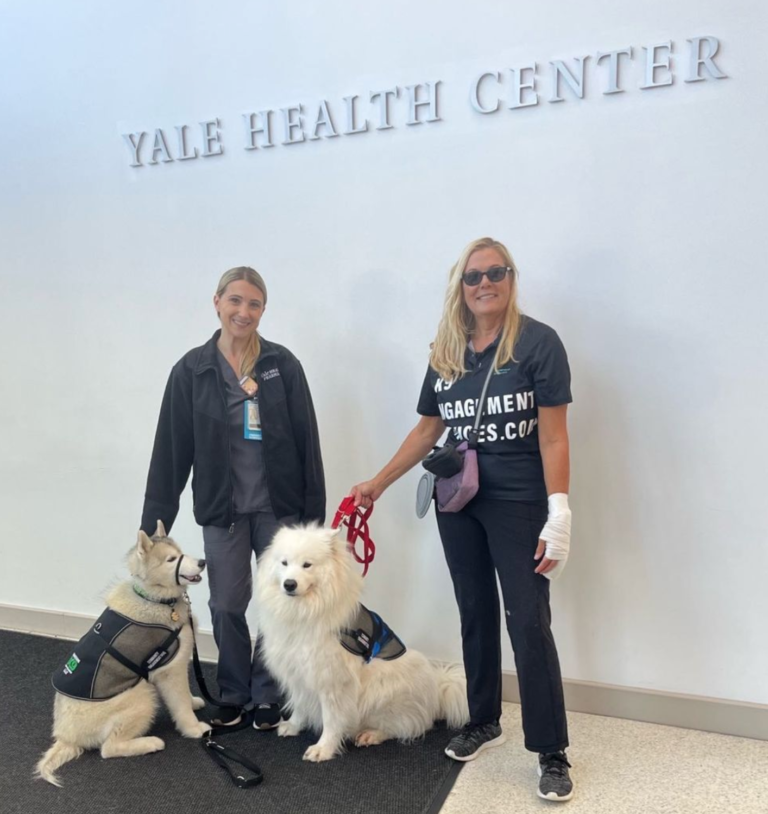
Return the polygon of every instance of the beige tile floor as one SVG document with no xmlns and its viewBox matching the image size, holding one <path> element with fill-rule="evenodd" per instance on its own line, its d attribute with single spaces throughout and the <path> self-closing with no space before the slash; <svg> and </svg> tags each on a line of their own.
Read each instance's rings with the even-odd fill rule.
<svg viewBox="0 0 768 814">
<path fill-rule="evenodd" d="M 575 788 L 574 798 L 568 803 L 553 803 L 539 799 L 535 794 L 537 780 L 536 757 L 523 748 L 519 705 L 505 703 L 502 724 L 508 739 L 504 746 L 487 750 L 477 760 L 466 763 L 440 814 L 526 814 L 530 812 L 561 811 L 565 814 L 750 814 L 768 814 L 768 742 L 577 713 L 568 713 L 571 747 L 568 751 Z"/>
</svg>

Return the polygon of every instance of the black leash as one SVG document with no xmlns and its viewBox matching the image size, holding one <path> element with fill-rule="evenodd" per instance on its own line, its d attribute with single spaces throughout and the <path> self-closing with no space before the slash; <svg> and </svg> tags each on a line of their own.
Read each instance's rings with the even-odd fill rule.
<svg viewBox="0 0 768 814">
<path fill-rule="evenodd" d="M 257 765 L 244 756 L 232 749 L 221 745 L 214 738 L 223 734 L 240 730 L 250 725 L 247 714 L 242 722 L 230 727 L 211 727 L 202 743 L 203 749 L 214 759 L 216 763 L 228 773 L 236 787 L 244 789 L 253 787 L 263 782 L 263 774 Z M 188 608 L 189 623 L 193 641 L 193 658 L 195 675 L 201 692 L 206 701 L 214 706 L 229 709 L 240 708 L 236 705 L 228 704 L 212 696 L 208 690 L 203 674 L 197 646 L 190 598 L 185 590 L 182 597 Z M 139 668 L 116 651 L 111 653 L 112 648 L 108 648 L 112 655 L 125 665 L 147 680 L 149 674 L 144 667 Z M 171 607 L 173 621 L 178 621 L 179 617 L 175 609 L 176 600 L 152 599 L 134 585 L 134 591 L 145 599 L 167 605 Z M 252 773 L 253 777 L 247 779 L 242 775 L 233 773 L 227 761 L 237 763 Z M 177 585 L 181 586 L 180 573 L 183 557 L 179 555 L 175 571 L 175 580 Z M 162 646 L 169 646 L 181 631 L 181 627 Z"/>
<path fill-rule="evenodd" d="M 258 766 L 242 755 L 229 747 L 223 746 L 209 737 L 202 743 L 203 747 L 220 767 L 228 773 L 237 787 L 243 789 L 251 788 L 263 782 L 263 774 Z M 243 776 L 234 773 L 227 761 L 237 763 L 253 773 L 253 777 L 247 779 Z"/>
<path fill-rule="evenodd" d="M 241 730 L 251 726 L 248 715 L 245 715 L 243 721 L 233 726 L 219 727 L 212 727 L 202 742 L 202 747 L 220 767 L 227 772 L 235 785 L 239 788 L 244 789 L 251 788 L 261 783 L 264 779 L 260 767 L 230 747 L 223 746 L 214 739 L 222 735 Z M 229 709 L 239 709 L 238 705 L 228 704 L 212 696 L 208 689 L 204 676 L 197 646 L 190 600 L 185 592 L 184 599 L 188 606 L 190 627 L 193 640 L 193 661 L 195 676 L 200 690 L 206 701 L 214 706 Z M 247 779 L 242 775 L 235 773 L 229 765 L 227 761 L 239 764 L 252 773 L 253 777 Z"/>
</svg>

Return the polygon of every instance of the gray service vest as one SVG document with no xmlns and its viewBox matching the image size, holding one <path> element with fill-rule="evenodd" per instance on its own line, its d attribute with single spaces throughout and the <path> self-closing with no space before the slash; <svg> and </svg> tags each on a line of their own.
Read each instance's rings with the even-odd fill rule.
<svg viewBox="0 0 768 814">
<path fill-rule="evenodd" d="M 163 625 L 138 622 L 111 609 L 107 608 L 81 640 L 76 644 L 72 655 L 63 666 L 52 675 L 52 684 L 58 693 L 82 700 L 97 701 L 109 699 L 135 686 L 142 678 L 147 679 L 152 671 L 169 663 L 178 652 L 180 628 L 176 629 Z"/>
</svg>

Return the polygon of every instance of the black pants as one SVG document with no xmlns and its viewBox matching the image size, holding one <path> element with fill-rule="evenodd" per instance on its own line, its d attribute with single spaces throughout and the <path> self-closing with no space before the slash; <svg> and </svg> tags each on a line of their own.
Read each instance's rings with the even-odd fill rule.
<svg viewBox="0 0 768 814">
<path fill-rule="evenodd" d="M 549 579 L 534 573 L 537 562 L 533 559 L 540 534 L 547 517 L 547 504 L 475 499 L 459 513 L 437 512 L 438 525 L 460 612 L 464 663 L 468 684 L 468 697 L 471 721 L 480 724 L 498 721 L 501 714 L 501 671 L 500 616 L 496 576 L 498 572 L 504 602 L 506 622 L 514 653 L 520 691 L 525 747 L 534 752 L 552 752 L 566 749 L 568 742 L 562 683 L 556 647 L 550 627 Z"/>
</svg>

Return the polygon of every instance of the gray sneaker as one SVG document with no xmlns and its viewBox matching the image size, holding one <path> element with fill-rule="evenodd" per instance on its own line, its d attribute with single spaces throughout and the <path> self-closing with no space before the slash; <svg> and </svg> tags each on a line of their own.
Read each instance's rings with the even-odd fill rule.
<svg viewBox="0 0 768 814">
<path fill-rule="evenodd" d="M 451 739 L 445 750 L 447 756 L 458 761 L 469 761 L 475 759 L 484 749 L 503 744 L 507 740 L 498 723 L 478 724 L 469 723 L 463 727 L 461 731 Z"/>
<path fill-rule="evenodd" d="M 569 769 L 571 765 L 568 761 L 565 752 L 561 752 L 539 755 L 539 775 L 538 796 L 544 799 L 554 801 L 569 801 L 573 795 L 573 784 L 569 775 Z"/>
</svg>

